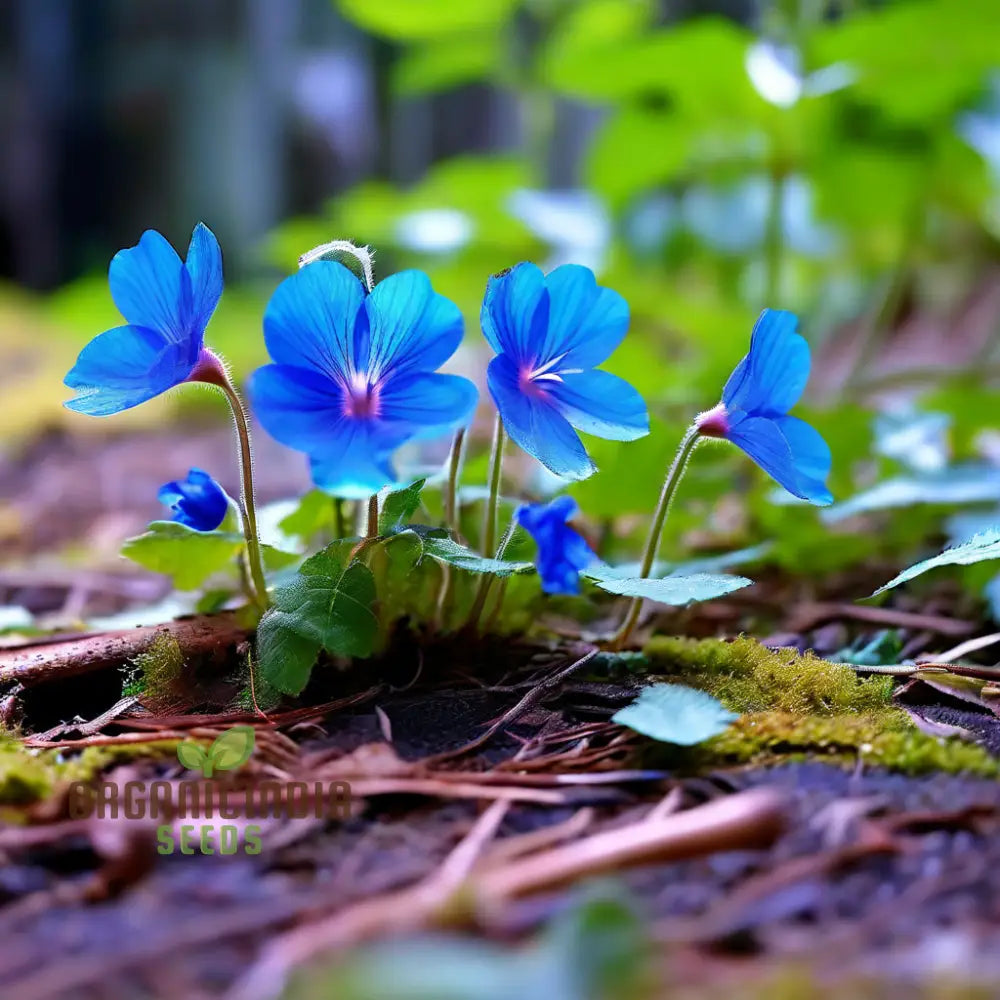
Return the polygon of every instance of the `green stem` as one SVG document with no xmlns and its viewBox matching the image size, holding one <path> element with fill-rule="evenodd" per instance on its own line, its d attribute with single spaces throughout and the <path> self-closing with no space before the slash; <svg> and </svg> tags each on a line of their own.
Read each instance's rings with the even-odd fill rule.
<svg viewBox="0 0 1000 1000">
<path fill-rule="evenodd" d="M 485 511 L 481 543 L 481 552 L 487 557 L 492 553 L 495 544 L 497 515 L 505 438 L 505 432 L 499 412 L 496 417 L 490 462 L 489 494 Z"/>
<path fill-rule="evenodd" d="M 693 424 L 687 431 L 668 470 L 653 517 L 649 534 L 644 549 L 639 578 L 644 579 L 649 577 L 659 549 L 663 527 L 675 493 L 694 448 L 700 440 L 699 428 Z M 621 650 L 627 642 L 638 619 L 643 598 L 633 598 L 621 626 L 609 642 L 609 650 Z"/>
<path fill-rule="evenodd" d="M 377 538 L 379 533 L 378 526 L 379 511 L 377 494 L 373 494 L 368 498 L 366 528 L 366 539 L 373 539 Z"/>
<path fill-rule="evenodd" d="M 336 534 L 336 538 L 341 539 L 347 537 L 347 521 L 345 516 L 344 507 L 345 501 L 339 497 L 332 498 L 334 517 L 334 529 Z"/>
<path fill-rule="evenodd" d="M 251 444 L 249 426 L 245 408 L 239 395 L 225 371 L 220 367 L 222 378 L 215 383 L 225 395 L 232 411 L 240 449 L 241 494 L 240 499 L 241 517 L 246 543 L 248 565 L 258 605 L 264 610 L 270 607 L 263 567 L 256 515 L 254 493 Z"/>
<path fill-rule="evenodd" d="M 462 428 L 455 433 L 449 460 L 448 475 L 443 498 L 445 528 L 457 539 L 461 539 L 460 522 L 460 505 L 457 499 L 457 495 L 466 430 Z M 453 599 L 454 577 L 449 564 L 441 562 L 441 583 L 437 602 L 435 622 L 437 631 L 443 631 L 447 624 Z"/>
<path fill-rule="evenodd" d="M 498 412 L 496 419 L 490 461 L 489 493 L 484 518 L 481 543 L 481 550 L 484 556 L 489 557 L 494 549 L 504 446 L 505 440 L 505 433 L 501 417 Z M 467 628 L 476 629 L 494 577 L 490 574 L 483 574 L 468 615 Z M 508 540 L 505 535 L 504 546 Z"/>
<path fill-rule="evenodd" d="M 460 509 L 457 500 L 457 490 L 460 472 L 465 435 L 465 428 L 456 431 L 450 455 L 447 481 L 443 499 L 445 527 L 457 535 L 459 530 Z"/>
</svg>

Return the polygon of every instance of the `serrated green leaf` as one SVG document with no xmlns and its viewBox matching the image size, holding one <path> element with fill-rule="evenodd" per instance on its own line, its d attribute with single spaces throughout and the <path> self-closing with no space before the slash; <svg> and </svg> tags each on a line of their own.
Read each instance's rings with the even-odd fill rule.
<svg viewBox="0 0 1000 1000">
<path fill-rule="evenodd" d="M 153 521 L 145 534 L 128 539 L 121 550 L 123 555 L 150 570 L 170 576 L 179 590 L 195 590 L 212 574 L 229 567 L 243 545 L 243 536 L 236 532 L 215 531 L 201 532 L 174 521 Z"/>
<path fill-rule="evenodd" d="M 977 534 L 966 542 L 948 549 L 935 556 L 912 565 L 873 593 L 872 597 L 887 591 L 920 575 L 938 567 L 952 565 L 970 565 L 981 562 L 1000 559 L 1000 529 L 995 528 Z"/>
<path fill-rule="evenodd" d="M 380 491 L 380 509 L 378 521 L 378 531 L 381 536 L 396 533 L 412 516 L 420 505 L 420 495 L 425 483 L 423 478 L 402 489 L 392 491 L 386 490 Z"/>
<path fill-rule="evenodd" d="M 255 732 L 252 726 L 241 725 L 234 727 L 217 737 L 210 747 L 208 753 L 212 766 L 216 770 L 234 770 L 248 761 L 254 749 L 255 743 Z"/>
<path fill-rule="evenodd" d="M 376 3 L 366 0 L 337 0 L 337 5 L 344 16 L 369 32 L 393 39 L 430 39 L 454 33 L 483 28 L 497 28 L 512 9 L 518 0 L 477 0 L 473 3 L 450 0 L 380 0 Z"/>
<path fill-rule="evenodd" d="M 673 684 L 654 684 L 644 689 L 633 703 L 620 710 L 612 717 L 612 721 L 659 741 L 685 746 L 698 744 L 724 731 L 738 716 L 730 712 L 716 699 L 704 691 Z"/>
<path fill-rule="evenodd" d="M 744 577 L 721 574 L 699 573 L 659 578 L 620 578 L 599 569 L 589 569 L 582 574 L 602 589 L 616 595 L 642 598 L 673 606 L 680 606 L 695 602 L 710 600 L 752 585 L 753 581 Z"/>
<path fill-rule="evenodd" d="M 373 651 L 378 625 L 373 607 L 376 595 L 374 579 L 368 567 L 357 561 L 342 569 L 343 545 L 334 544 L 305 562 L 293 581 L 275 589 L 272 608 L 263 616 L 258 631 L 258 657 L 263 677 L 277 689 L 287 694 L 296 694 L 303 690 L 320 649 L 334 656 L 367 657 Z"/>
<path fill-rule="evenodd" d="M 177 745 L 176 751 L 178 759 L 182 766 L 190 770 L 203 770 L 208 761 L 208 756 L 201 745 L 192 741 L 183 741 Z"/>
</svg>

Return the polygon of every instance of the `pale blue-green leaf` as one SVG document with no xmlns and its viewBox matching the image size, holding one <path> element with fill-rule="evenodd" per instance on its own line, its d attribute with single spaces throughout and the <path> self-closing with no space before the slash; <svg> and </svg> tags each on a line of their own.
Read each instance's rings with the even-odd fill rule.
<svg viewBox="0 0 1000 1000">
<path fill-rule="evenodd" d="M 724 731 L 739 716 L 730 712 L 714 697 L 703 691 L 673 684 L 654 684 L 644 689 L 633 703 L 620 710 L 612 717 L 612 721 L 659 741 L 685 746 L 698 744 Z"/>
<path fill-rule="evenodd" d="M 705 573 L 659 578 L 621 578 L 603 573 L 599 567 L 586 570 L 582 575 L 590 579 L 599 587 L 607 592 L 622 596 L 643 598 L 672 606 L 680 606 L 695 602 L 710 600 L 752 585 L 753 581 L 745 577 Z"/>
<path fill-rule="evenodd" d="M 417 532 L 412 532 L 420 538 L 423 546 L 422 553 L 461 569 L 478 574 L 491 574 L 501 577 L 534 572 L 534 565 L 529 562 L 518 562 L 486 558 L 445 535 Z"/>
<path fill-rule="evenodd" d="M 1000 559 L 1000 529 L 994 528 L 976 535 L 966 542 L 945 550 L 937 555 L 910 566 L 873 593 L 873 597 L 897 586 L 938 567 L 953 565 L 970 565 L 981 562 Z"/>
<path fill-rule="evenodd" d="M 960 504 L 1000 500 L 1000 469 L 983 464 L 955 465 L 941 473 L 896 477 L 885 481 L 843 502 L 825 509 L 820 516 L 826 523 L 836 523 L 854 515 L 873 511 L 898 508 L 919 504 Z"/>
</svg>

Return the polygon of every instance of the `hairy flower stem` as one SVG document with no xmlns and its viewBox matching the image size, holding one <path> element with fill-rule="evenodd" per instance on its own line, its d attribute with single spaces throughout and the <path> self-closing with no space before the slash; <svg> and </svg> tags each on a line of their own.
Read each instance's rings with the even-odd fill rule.
<svg viewBox="0 0 1000 1000">
<path fill-rule="evenodd" d="M 688 429 L 668 470 L 653 517 L 643 554 L 639 578 L 644 579 L 649 577 L 659 549 L 663 527 L 677 488 L 694 448 L 700 441 L 700 431 L 695 424 Z M 621 650 L 628 641 L 638 619 L 643 599 L 636 597 L 631 600 L 625 617 L 620 627 L 608 643 L 607 648 L 614 651 Z"/>
<path fill-rule="evenodd" d="M 465 438 L 465 429 L 461 428 L 455 434 L 449 459 L 448 474 L 443 497 L 443 514 L 444 526 L 456 539 L 460 540 L 460 507 L 457 496 Z M 435 622 L 438 631 L 445 630 L 453 599 L 454 575 L 449 564 L 441 562 L 441 583 L 437 601 Z"/>
<path fill-rule="evenodd" d="M 490 462 L 489 490 L 482 531 L 481 550 L 484 556 L 488 558 L 492 555 L 496 538 L 497 516 L 505 439 L 505 432 L 499 412 L 496 418 Z M 476 630 L 493 579 L 491 574 L 483 574 L 467 618 L 467 628 Z M 502 543 L 505 547 L 507 539 Z"/>
<path fill-rule="evenodd" d="M 240 396 L 230 378 L 224 362 L 210 350 L 202 348 L 200 357 L 188 380 L 206 383 L 220 389 L 226 398 L 231 410 L 239 444 L 241 491 L 239 503 L 242 525 L 246 543 L 247 562 L 256 603 L 263 612 L 270 605 L 265 579 L 256 516 L 253 479 L 252 450 L 247 412 Z"/>
<path fill-rule="evenodd" d="M 485 511 L 481 543 L 481 550 L 484 556 L 489 557 L 493 551 L 496 535 L 496 528 L 505 434 L 502 419 L 498 412 L 496 419 L 490 461 L 489 493 Z"/>
<path fill-rule="evenodd" d="M 366 539 L 376 539 L 379 533 L 378 526 L 379 511 L 377 494 L 372 494 L 368 500 L 367 508 L 366 531 Z"/>
<path fill-rule="evenodd" d="M 490 593 L 491 588 L 495 578 L 490 574 L 484 574 L 476 594 L 468 619 L 468 623 L 470 627 L 478 630 L 480 619 Z M 516 529 L 516 521 L 513 517 L 497 548 L 494 558 L 499 561 L 503 559 L 507 547 Z M 500 582 L 501 589 L 498 600 L 502 603 L 507 581 L 505 577 Z M 499 611 L 499 606 L 487 623 L 487 629 Z"/>
<path fill-rule="evenodd" d="M 445 527 L 457 536 L 460 529 L 459 521 L 460 509 L 457 500 L 457 491 L 462 461 L 462 456 L 465 438 L 465 428 L 456 431 L 449 459 L 448 476 L 443 499 Z"/>
</svg>

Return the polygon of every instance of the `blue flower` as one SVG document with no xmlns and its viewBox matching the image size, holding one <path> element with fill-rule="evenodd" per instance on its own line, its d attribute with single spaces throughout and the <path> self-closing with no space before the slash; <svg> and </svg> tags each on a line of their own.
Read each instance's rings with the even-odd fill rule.
<svg viewBox="0 0 1000 1000">
<path fill-rule="evenodd" d="M 223 286 L 221 250 L 213 233 L 200 222 L 194 229 L 185 263 L 158 231 L 146 230 L 135 247 L 117 252 L 108 268 L 111 296 L 127 324 L 101 333 L 84 348 L 63 383 L 78 394 L 65 404 L 69 409 L 96 416 L 106 416 L 136 406 L 187 380 L 199 377 L 196 370 L 200 363 L 219 364 L 203 347 L 204 332 L 221 295 Z"/>
<path fill-rule="evenodd" d="M 538 548 L 536 566 L 545 592 L 556 594 L 576 594 L 580 592 L 579 572 L 598 559 L 583 537 L 566 522 L 578 512 L 576 501 L 567 496 L 560 496 L 548 503 L 521 506 L 517 512 L 517 521 L 534 539 Z"/>
<path fill-rule="evenodd" d="M 229 506 L 229 498 L 221 486 L 206 472 L 198 468 L 191 468 L 186 479 L 166 483 L 158 490 L 158 500 L 175 511 L 173 520 L 199 531 L 212 531 L 219 527 L 225 519 Z"/>
<path fill-rule="evenodd" d="M 749 353 L 739 363 L 724 387 L 721 403 L 698 417 L 696 422 L 701 435 L 727 439 L 739 447 L 792 495 L 819 505 L 832 503 L 832 496 L 825 484 L 831 465 L 831 452 L 821 435 L 805 421 L 787 415 L 804 391 L 810 371 L 810 353 L 806 340 L 796 332 L 797 317 L 790 312 L 765 309 L 754 326 Z"/>
<path fill-rule="evenodd" d="M 536 265 L 525 262 L 490 279 L 480 315 L 484 335 L 498 355 L 488 364 L 488 386 L 509 436 L 556 475 L 569 479 L 584 479 L 597 470 L 573 428 L 610 440 L 629 441 L 646 435 L 649 429 L 646 406 L 636 390 L 624 380 L 593 367 L 605 361 L 623 339 L 629 323 L 628 303 L 614 291 L 597 286 L 593 273 L 583 265 L 562 265 L 545 277 Z"/>
<path fill-rule="evenodd" d="M 411 439 L 438 436 L 469 421 L 479 396 L 475 386 L 465 378 L 435 372 L 454 353 L 463 337 L 463 321 L 458 308 L 448 299 L 433 292 L 429 278 L 419 271 L 403 271 L 380 281 L 369 295 L 358 278 L 338 262 L 315 261 L 280 283 L 269 303 L 264 318 L 265 341 L 273 363 L 253 374 L 249 387 L 253 407 L 261 423 L 276 440 L 308 454 L 315 484 L 341 497 L 364 497 L 396 481 L 389 459 L 391 452 Z"/>
</svg>

